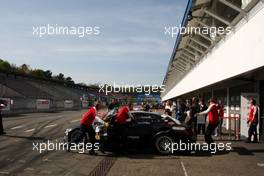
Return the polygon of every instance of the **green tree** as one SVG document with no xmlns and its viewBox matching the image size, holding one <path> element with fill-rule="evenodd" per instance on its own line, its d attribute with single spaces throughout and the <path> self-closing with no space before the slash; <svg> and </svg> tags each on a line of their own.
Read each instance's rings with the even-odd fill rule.
<svg viewBox="0 0 264 176">
<path fill-rule="evenodd" d="M 0 59 L 0 70 L 5 71 L 11 72 L 12 70 L 10 63 L 7 61 L 3 61 L 5 60 Z"/>
<path fill-rule="evenodd" d="M 70 83 L 74 83 L 74 82 L 71 77 L 68 77 L 64 80 L 66 80 L 66 82 Z"/>
<path fill-rule="evenodd" d="M 60 73 L 58 75 L 54 76 L 54 79 L 57 80 L 61 81 L 65 81 L 64 74 Z"/>
<path fill-rule="evenodd" d="M 46 78 L 45 75 L 45 71 L 44 71 L 40 69 L 36 69 L 32 71 L 31 70 L 31 75 L 37 77 L 42 78 Z"/>
<path fill-rule="evenodd" d="M 23 64 L 18 68 L 18 72 L 25 74 L 30 74 L 31 70 L 29 65 L 25 64 Z"/>
<path fill-rule="evenodd" d="M 48 79 L 52 79 L 52 72 L 49 70 L 48 70 L 44 72 L 46 78 Z"/>
</svg>

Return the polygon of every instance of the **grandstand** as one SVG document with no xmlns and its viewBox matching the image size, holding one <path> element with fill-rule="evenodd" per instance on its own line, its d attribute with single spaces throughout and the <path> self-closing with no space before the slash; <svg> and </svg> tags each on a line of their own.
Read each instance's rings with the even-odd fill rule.
<svg viewBox="0 0 264 176">
<path fill-rule="evenodd" d="M 6 100 L 9 105 L 7 110 L 3 110 L 4 115 L 5 114 L 24 113 L 31 112 L 48 111 L 52 111 L 68 109 L 74 109 L 87 108 L 87 102 L 85 107 L 83 101 L 87 101 L 88 98 L 92 96 L 94 98 L 99 98 L 100 96 L 94 88 L 60 82 L 56 81 L 40 79 L 32 77 L 14 74 L 0 73 L 0 97 Z M 45 106 L 48 102 L 48 106 L 44 107 L 39 107 L 43 103 Z"/>
</svg>

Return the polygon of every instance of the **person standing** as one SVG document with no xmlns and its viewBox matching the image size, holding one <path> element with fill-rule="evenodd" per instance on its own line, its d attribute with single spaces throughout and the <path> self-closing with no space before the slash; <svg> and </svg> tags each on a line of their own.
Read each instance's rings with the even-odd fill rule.
<svg viewBox="0 0 264 176">
<path fill-rule="evenodd" d="M 5 102 L 4 104 L 3 100 L 0 100 L 0 135 L 2 135 L 6 134 L 4 131 L 2 119 L 2 108 L 6 107 L 5 106 Z"/>
<path fill-rule="evenodd" d="M 173 109 L 172 102 L 173 101 L 169 100 L 166 102 L 165 110 L 165 114 L 166 114 L 170 116 L 172 116 L 172 113 Z"/>
<path fill-rule="evenodd" d="M 257 131 L 258 120 L 259 110 L 258 106 L 256 104 L 256 100 L 252 99 L 250 102 L 251 106 L 250 104 L 250 110 L 248 119 L 247 123 L 249 124 L 248 137 L 248 138 L 247 142 L 251 143 L 251 138 L 253 134 L 254 138 L 253 142 L 256 143 L 258 142 Z"/>
<path fill-rule="evenodd" d="M 191 125 L 193 133 L 193 138 L 196 142 L 197 134 L 197 113 L 199 113 L 200 112 L 199 107 L 198 101 L 200 101 L 195 97 L 193 97 L 191 101 L 191 106 L 189 112 L 189 116 L 190 118 L 188 122 L 186 123 L 189 125 Z"/>
<path fill-rule="evenodd" d="M 183 102 L 182 103 L 181 99 L 177 99 L 175 110 L 175 115 L 176 119 L 181 121 L 183 118 L 185 110 L 185 106 Z"/>
<path fill-rule="evenodd" d="M 219 117 L 219 121 L 218 132 L 221 137 L 222 134 L 222 129 L 224 114 L 224 109 L 222 103 L 221 99 L 220 101 L 219 99 L 217 106 Z"/>
<path fill-rule="evenodd" d="M 202 129 L 202 134 L 205 134 L 205 129 L 206 119 L 206 115 L 202 115 L 202 116 L 197 117 L 202 119 L 200 121 L 199 119 L 198 129 L 198 133 L 199 131 L 199 134 Z M 198 112 L 202 112 L 208 109 L 208 108 L 205 103 L 205 100 L 203 99 L 201 99 L 199 105 L 200 111 Z"/>
<path fill-rule="evenodd" d="M 210 104 L 207 110 L 204 111 L 197 114 L 198 115 L 204 115 L 208 114 L 208 123 L 205 134 L 205 142 L 208 144 L 210 144 L 214 142 L 214 141 L 211 135 L 212 135 L 212 134 L 218 125 L 219 123 L 218 116 L 218 112 L 215 100 L 212 97 L 210 100 Z"/>
</svg>

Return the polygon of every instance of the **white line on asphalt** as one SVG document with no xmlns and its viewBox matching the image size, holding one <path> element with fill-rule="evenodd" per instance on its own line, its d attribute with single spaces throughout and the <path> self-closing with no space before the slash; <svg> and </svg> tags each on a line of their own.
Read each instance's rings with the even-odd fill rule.
<svg viewBox="0 0 264 176">
<path fill-rule="evenodd" d="M 19 125 L 21 126 L 16 126 L 11 128 L 11 130 L 22 128 L 25 126 L 23 125 Z"/>
<path fill-rule="evenodd" d="M 48 128 L 53 127 L 58 125 L 56 124 L 53 124 L 49 125 L 43 128 Z"/>
<path fill-rule="evenodd" d="M 24 132 L 27 132 L 35 131 L 35 128 L 31 129 L 29 129 Z"/>
<path fill-rule="evenodd" d="M 27 171 L 34 171 L 34 168 L 33 168 L 32 168 L 29 167 L 23 170 Z"/>
<path fill-rule="evenodd" d="M 4 171 L 0 171 L 0 174 L 9 175 L 9 172 Z"/>
<path fill-rule="evenodd" d="M 187 172 L 183 163 L 182 161 L 181 164 L 181 165 L 183 169 L 184 173 L 185 176 L 188 176 Z"/>
<path fill-rule="evenodd" d="M 79 121 L 79 119 L 74 120 L 70 121 L 70 123 L 73 123 Z"/>
<path fill-rule="evenodd" d="M 264 163 L 257 163 L 257 166 L 262 167 L 264 167 Z"/>
</svg>

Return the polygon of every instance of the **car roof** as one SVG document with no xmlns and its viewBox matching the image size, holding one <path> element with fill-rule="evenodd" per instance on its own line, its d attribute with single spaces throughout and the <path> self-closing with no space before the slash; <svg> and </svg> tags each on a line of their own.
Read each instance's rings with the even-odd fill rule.
<svg viewBox="0 0 264 176">
<path fill-rule="evenodd" d="M 132 111 L 130 112 L 134 114 L 137 113 L 141 113 L 148 114 L 157 115 L 161 116 L 161 114 L 156 112 L 152 112 L 142 111 Z"/>
</svg>

